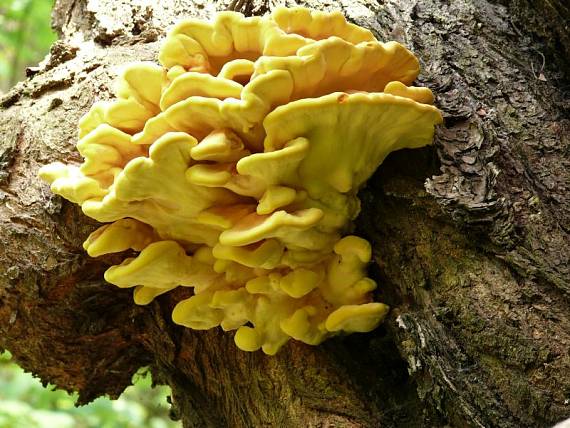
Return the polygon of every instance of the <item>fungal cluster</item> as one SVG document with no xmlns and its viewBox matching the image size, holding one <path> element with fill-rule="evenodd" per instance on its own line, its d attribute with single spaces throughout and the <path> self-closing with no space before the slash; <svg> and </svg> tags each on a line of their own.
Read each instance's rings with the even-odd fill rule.
<svg viewBox="0 0 570 428">
<path fill-rule="evenodd" d="M 314 345 L 339 332 L 367 332 L 378 326 L 389 307 L 371 300 L 376 283 L 365 275 L 372 254 L 369 242 L 348 233 L 360 209 L 357 192 L 391 151 L 428 145 L 441 118 L 428 88 L 409 87 L 419 72 L 418 60 L 398 42 L 379 43 L 369 31 L 347 22 L 340 12 L 327 13 L 298 8 L 278 8 L 270 16 L 247 18 L 238 13 L 222 12 L 211 22 L 189 19 L 178 24 L 168 35 L 159 53 L 159 63 L 137 63 L 127 66 L 118 83 L 115 100 L 96 103 L 80 122 L 78 149 L 85 161 L 79 166 L 54 163 L 41 168 L 40 177 L 51 184 L 52 191 L 81 206 L 85 214 L 105 224 L 90 235 L 83 245 L 91 257 L 132 249 L 137 255 L 107 269 L 105 279 L 118 287 L 134 287 L 134 302 L 143 305 L 176 287 L 193 287 L 193 296 L 178 303 L 172 314 L 174 322 L 190 328 L 236 330 L 235 342 L 239 349 L 274 354 L 291 338 Z"/>
</svg>

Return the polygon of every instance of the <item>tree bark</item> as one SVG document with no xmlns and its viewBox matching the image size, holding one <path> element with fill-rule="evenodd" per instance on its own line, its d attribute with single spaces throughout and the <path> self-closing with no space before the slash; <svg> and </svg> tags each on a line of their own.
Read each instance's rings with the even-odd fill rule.
<svg viewBox="0 0 570 428">
<path fill-rule="evenodd" d="M 168 26 L 184 16 L 206 17 L 229 6 L 249 14 L 264 14 L 273 4 L 244 0 L 230 4 L 191 0 L 147 2 L 140 0 L 57 0 L 52 21 L 60 36 L 47 60 L 0 100 L 0 347 L 11 351 L 21 366 L 58 387 L 79 392 L 80 405 L 106 393 L 117 398 L 139 367 L 150 366 L 156 381 L 172 386 L 173 415 L 182 419 L 184 427 L 331 427 L 546 427 L 570 416 L 570 159 L 570 83 L 570 11 L 563 0 L 457 0 L 376 0 L 298 3 L 318 9 L 341 9 L 350 20 L 372 30 L 380 40 L 400 40 L 420 58 L 423 67 L 419 83 L 433 89 L 446 123 L 438 129 L 434 147 L 391 154 L 360 194 L 363 209 L 356 223 L 357 234 L 372 242 L 375 261 L 369 271 L 381 286 L 377 298 L 393 308 L 385 324 L 372 333 L 335 338 L 316 348 L 291 341 L 276 357 L 238 351 L 230 334 L 215 330 L 198 333 L 171 323 L 171 309 L 189 290 L 175 290 L 143 308 L 133 305 L 130 292 L 111 287 L 103 281 L 103 270 L 121 257 L 88 258 L 80 244 L 97 225 L 74 205 L 54 195 L 35 177 L 39 167 L 53 161 L 80 162 L 75 147 L 77 122 L 95 100 L 109 98 L 119 65 L 136 60 L 156 60 L 159 40 Z"/>
</svg>

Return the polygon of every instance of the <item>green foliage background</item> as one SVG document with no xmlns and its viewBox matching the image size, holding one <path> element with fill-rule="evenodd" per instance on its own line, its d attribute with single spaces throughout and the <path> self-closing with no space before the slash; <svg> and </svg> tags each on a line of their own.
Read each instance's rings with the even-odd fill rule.
<svg viewBox="0 0 570 428">
<path fill-rule="evenodd" d="M 56 33 L 50 28 L 50 15 L 54 0 L 0 0 L 0 92 L 5 92 L 16 83 L 25 77 L 25 68 L 36 64 L 43 59 L 48 52 L 51 45 L 57 38 Z"/>
<path fill-rule="evenodd" d="M 49 386 L 45 389 L 39 380 L 24 371 L 11 361 L 11 355 L 7 353 L 0 353 L 0 428 L 176 428 L 182 426 L 168 418 L 169 406 L 167 402 L 169 387 L 160 387 L 152 388 L 150 376 L 139 375 L 134 378 L 135 385 L 128 388 L 117 401 L 101 398 L 86 406 L 78 408 L 74 406 L 76 396 Z M 50 26 L 50 16 L 54 0 L 0 0 L 0 94 L 6 91 L 19 81 L 25 79 L 25 67 L 37 65 L 47 54 L 51 45 L 58 37 Z"/>
<path fill-rule="evenodd" d="M 118 400 L 99 398 L 89 405 L 77 408 L 73 406 L 77 396 L 61 390 L 55 390 L 50 386 L 44 388 L 39 380 L 25 372 L 10 360 L 10 353 L 0 354 L 0 428 L 179 428 L 181 423 L 171 421 L 168 417 L 169 406 L 166 400 L 170 388 L 162 386 L 153 388 L 150 374 L 140 373 L 134 376 L 135 385 L 127 388 Z"/>
</svg>

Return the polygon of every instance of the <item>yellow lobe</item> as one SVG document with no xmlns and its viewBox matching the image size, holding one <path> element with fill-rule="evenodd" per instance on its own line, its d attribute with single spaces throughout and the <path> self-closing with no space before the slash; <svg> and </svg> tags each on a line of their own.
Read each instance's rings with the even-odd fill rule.
<svg viewBox="0 0 570 428">
<path fill-rule="evenodd" d="M 212 293 L 198 294 L 180 302 L 176 305 L 172 313 L 172 318 L 175 323 L 190 328 L 197 330 L 205 330 L 219 326 L 223 319 L 224 314 L 222 310 L 210 307 L 209 305 L 212 299 Z"/>
<path fill-rule="evenodd" d="M 251 352 L 259 350 L 261 346 L 261 340 L 258 333 L 253 328 L 245 326 L 241 326 L 236 332 L 234 339 L 236 346 L 240 349 L 244 351 Z"/>
<path fill-rule="evenodd" d="M 219 239 L 221 244 L 232 246 L 248 245 L 264 239 L 275 237 L 283 238 L 288 233 L 298 230 L 306 230 L 313 226 L 321 219 L 323 214 L 321 210 L 317 209 L 308 209 L 299 211 L 292 213 L 288 213 L 284 211 L 279 211 L 267 216 L 260 216 L 256 214 L 251 214 L 247 216 L 230 229 L 222 232 Z"/>
<path fill-rule="evenodd" d="M 120 252 L 130 249 L 137 251 L 141 251 L 151 243 L 158 239 L 157 238 L 152 228 L 145 224 L 132 219 L 121 219 L 111 224 L 103 226 L 99 228 L 91 234 L 83 244 L 84 248 L 91 257 L 97 257 L 104 254 Z"/>
<path fill-rule="evenodd" d="M 281 275 L 277 273 L 272 273 L 265 276 L 261 276 L 254 278 L 250 280 L 246 283 L 246 287 L 247 291 L 251 294 L 272 294 L 276 292 L 279 288 L 280 281 Z"/>
<path fill-rule="evenodd" d="M 134 98 L 127 99 L 119 99 L 108 106 L 106 109 L 104 118 L 106 123 L 123 131 L 131 134 L 142 130 L 147 120 L 153 117 L 152 112 L 148 110 Z"/>
<path fill-rule="evenodd" d="M 309 149 L 309 141 L 304 138 L 297 138 L 286 143 L 282 149 L 278 150 L 261 153 L 256 153 L 243 158 L 237 163 L 236 167 L 239 174 L 252 176 L 265 183 L 268 188 L 278 183 L 294 183 L 298 182 L 297 174 L 299 166 L 301 162 L 307 154 Z"/>
<path fill-rule="evenodd" d="M 295 339 L 310 345 L 319 345 L 327 336 L 327 331 L 322 328 L 314 318 L 314 317 L 318 312 L 316 308 L 311 306 L 307 306 L 297 310 L 292 316 L 286 319 L 281 321 L 280 326 L 285 333 Z"/>
<path fill-rule="evenodd" d="M 348 305 L 342 306 L 327 317 L 325 324 L 326 329 L 331 332 L 343 331 L 348 332 L 368 332 L 376 328 L 389 311 L 389 307 L 381 303 L 369 303 L 360 305 Z"/>
<path fill-rule="evenodd" d="M 340 255 L 345 259 L 350 258 L 357 259 L 357 263 L 367 263 L 371 260 L 372 251 L 370 243 L 365 239 L 352 235 L 343 238 L 336 243 L 334 247 L 334 252 L 339 255 Z"/>
<path fill-rule="evenodd" d="M 96 128 L 81 139 L 77 144 L 77 149 L 84 158 L 84 162 L 79 169 L 85 176 L 89 176 L 100 182 L 102 186 L 109 187 L 113 182 L 116 175 L 116 171 L 124 168 L 129 161 L 137 157 L 146 156 L 148 152 L 147 147 L 133 144 L 130 135 L 115 128 L 107 124 L 101 124 Z"/>
<path fill-rule="evenodd" d="M 226 79 L 232 80 L 243 85 L 247 84 L 251 78 L 251 77 L 254 72 L 254 62 L 244 59 L 236 59 L 228 62 L 223 65 L 219 73 L 218 72 L 218 77 Z"/>
<path fill-rule="evenodd" d="M 281 208 L 294 202 L 297 197 L 297 193 L 294 189 L 282 186 L 270 186 L 264 193 L 258 204 L 256 211 L 259 215 L 269 214 L 275 211 L 276 209 Z"/>
<path fill-rule="evenodd" d="M 387 84 L 384 89 L 384 93 L 407 98 L 411 99 L 420 103 L 429 104 L 433 104 L 434 100 L 433 94 L 429 88 L 423 87 L 409 87 L 401 82 L 397 81 L 392 81 Z"/>
<path fill-rule="evenodd" d="M 252 80 L 252 84 L 259 76 L 280 71 L 288 73 L 292 88 L 287 100 L 289 102 L 304 98 L 313 98 L 340 91 L 353 92 L 357 91 L 380 92 L 391 81 L 400 81 L 406 84 L 413 82 L 419 73 L 419 63 L 413 54 L 401 45 L 395 42 L 382 43 L 370 42 L 354 45 L 337 37 L 333 37 L 305 45 L 297 51 L 297 55 L 288 57 L 271 56 L 259 58 L 255 63 L 255 70 Z"/>
<path fill-rule="evenodd" d="M 375 328 L 389 310 L 385 304 L 371 302 L 376 284 L 365 272 L 373 254 L 368 241 L 348 234 L 360 209 L 358 190 L 391 151 L 425 146 L 432 141 L 435 126 L 443 120 L 429 89 L 409 86 L 419 74 L 419 62 L 411 52 L 396 42 L 379 43 L 370 31 L 347 22 L 341 13 L 295 8 L 276 8 L 270 16 L 247 18 L 236 12 L 221 12 L 210 23 L 194 19 L 182 21 L 168 34 L 159 54 L 160 66 L 149 62 L 126 65 L 118 81 L 115 100 L 97 102 L 80 121 L 77 147 L 85 162 L 79 167 L 56 164 L 43 167 L 38 174 L 51 185 L 52 191 L 80 205 L 84 214 L 107 224 L 94 231 L 83 244 L 90 256 L 132 250 L 140 253 L 107 270 L 104 278 L 120 287 L 133 287 L 135 304 L 148 304 L 158 296 L 179 286 L 192 287 L 195 295 L 178 303 L 172 312 L 173 321 L 188 328 L 237 330 L 234 340 L 239 349 L 275 354 L 292 338 L 314 346 L 339 333 L 365 332 Z"/>
<path fill-rule="evenodd" d="M 179 66 L 187 70 L 201 72 L 205 72 L 210 69 L 210 65 L 207 59 L 208 55 L 200 45 L 198 41 L 184 34 L 176 34 L 186 25 L 191 22 L 197 26 L 203 26 L 202 22 L 194 20 L 188 20 L 177 24 L 170 36 L 166 38 L 160 50 L 158 58 L 160 63 L 167 68 Z"/>
<path fill-rule="evenodd" d="M 148 304 L 152 302 L 155 298 L 170 291 L 170 288 L 155 288 L 143 286 L 136 286 L 133 292 L 133 299 L 135 304 L 143 306 Z"/>
<path fill-rule="evenodd" d="M 198 164 L 189 168 L 186 173 L 186 178 L 190 183 L 208 187 L 222 187 L 228 183 L 232 176 L 231 171 L 234 165 L 230 164 Z"/>
<path fill-rule="evenodd" d="M 306 153 L 297 168 L 296 174 L 290 173 L 287 178 L 272 184 L 288 185 L 296 188 L 303 186 L 311 197 L 318 199 L 330 192 L 346 193 L 353 189 L 358 189 L 390 152 L 404 148 L 417 148 L 431 143 L 435 125 L 442 122 L 441 114 L 435 107 L 418 103 L 410 99 L 386 94 L 354 94 L 336 93 L 313 99 L 299 100 L 278 108 L 266 117 L 264 124 L 267 134 L 264 143 L 265 150 L 273 154 L 294 139 L 305 138 L 308 142 Z M 238 171 L 246 159 L 238 161 Z"/>
<path fill-rule="evenodd" d="M 125 67 L 117 83 L 117 87 L 115 92 L 118 98 L 125 99 L 134 99 L 154 116 L 160 111 L 159 106 L 162 90 L 167 84 L 167 80 L 166 71 L 158 65 L 150 62 L 135 62 Z"/>
<path fill-rule="evenodd" d="M 337 11 L 329 12 L 316 11 L 301 7 L 285 8 L 287 7 L 276 7 L 270 17 L 282 30 L 289 34 L 297 34 L 301 36 L 316 40 L 326 39 L 332 36 L 336 36 L 354 44 L 367 41 L 376 41 L 373 35 L 369 30 L 347 22 L 343 14 Z"/>
<path fill-rule="evenodd" d="M 224 331 L 234 330 L 247 323 L 251 316 L 252 308 L 252 301 L 251 297 L 244 288 L 236 290 L 222 290 L 216 291 L 213 295 L 211 302 L 209 306 L 212 308 L 221 310 L 223 313 L 223 318 L 220 325 Z"/>
<path fill-rule="evenodd" d="M 74 203 L 82 204 L 90 200 L 99 200 L 109 193 L 97 180 L 83 175 L 79 168 L 57 162 L 41 167 L 38 173 L 39 177 L 50 184 L 50 188 L 53 193 L 57 194 Z"/>
<path fill-rule="evenodd" d="M 338 241 L 334 247 L 334 251 L 337 256 L 331 257 L 327 264 L 327 281 L 324 282 L 321 288 L 322 295 L 327 301 L 337 306 L 345 304 L 357 304 L 365 302 L 368 291 L 373 289 L 377 286 L 374 281 L 366 277 L 366 265 L 369 261 L 371 256 L 371 251 L 370 244 L 364 239 L 354 236 L 347 236 Z"/>
<path fill-rule="evenodd" d="M 294 270 L 290 273 L 282 277 L 280 283 L 280 287 L 285 293 L 294 298 L 301 298 L 309 293 L 318 286 L 321 279 L 317 273 L 311 270 L 302 268 L 299 268 Z"/>
<path fill-rule="evenodd" d="M 199 213 L 196 220 L 201 224 L 215 227 L 221 230 L 229 229 L 233 226 L 240 220 L 254 211 L 254 206 L 245 204 L 240 204 L 238 205 L 230 205 L 216 206 L 207 209 Z"/>
<path fill-rule="evenodd" d="M 235 162 L 251 153 L 244 148 L 244 144 L 236 134 L 230 130 L 224 129 L 214 131 L 196 145 L 191 151 L 192 158 L 198 161 L 231 162 Z"/>
<path fill-rule="evenodd" d="M 222 100 L 228 98 L 240 98 L 243 87 L 242 85 L 231 80 L 223 78 L 211 76 L 203 73 L 187 72 L 176 77 L 165 90 L 160 99 L 160 108 L 162 112 L 178 102 L 183 101 L 190 97 L 196 96 L 216 98 Z"/>
<path fill-rule="evenodd" d="M 234 247 L 217 244 L 213 249 L 213 256 L 219 259 L 230 260 L 248 267 L 267 269 L 274 269 L 280 262 L 284 248 L 282 243 L 274 239 L 267 239 L 259 245 L 254 245 L 253 248 L 247 247 Z"/>
<path fill-rule="evenodd" d="M 191 256 L 187 256 L 183 248 L 177 243 L 173 241 L 160 241 L 149 244 L 136 258 L 129 260 L 118 266 L 114 266 L 108 269 L 105 273 L 105 280 L 122 288 L 140 285 L 148 286 L 154 288 L 171 288 L 185 283 L 190 286 L 188 279 L 192 268 L 192 260 Z"/>
</svg>

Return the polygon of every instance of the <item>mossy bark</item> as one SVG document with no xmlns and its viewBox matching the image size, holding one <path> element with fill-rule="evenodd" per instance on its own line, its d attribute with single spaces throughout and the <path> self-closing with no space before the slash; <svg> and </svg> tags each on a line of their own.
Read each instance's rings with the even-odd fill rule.
<svg viewBox="0 0 570 428">
<path fill-rule="evenodd" d="M 238 352 L 230 335 L 220 331 L 196 332 L 173 325 L 169 318 L 173 305 L 185 295 L 185 289 L 163 296 L 146 308 L 133 305 L 130 292 L 105 285 L 102 273 L 117 257 L 88 258 L 80 244 L 96 226 L 77 207 L 53 195 L 35 176 L 39 167 L 52 161 L 79 162 L 75 149 L 77 120 L 96 99 L 109 98 L 118 65 L 135 60 L 155 60 L 160 38 L 167 26 L 183 16 L 206 16 L 229 5 L 193 0 L 147 5 L 134 0 L 58 0 L 54 12 L 54 24 L 61 36 L 47 61 L 0 99 L 0 347 L 9 349 L 21 365 L 45 381 L 80 393 L 80 404 L 106 393 L 117 398 L 139 366 L 151 366 L 156 380 L 172 387 L 173 412 L 188 427 L 310 426 L 399 427 L 545 427 L 570 416 L 570 227 L 569 94 L 570 12 L 563 1 L 407 0 L 318 2 L 310 0 L 302 4 L 321 9 L 340 9 L 353 21 L 374 31 L 381 40 L 399 40 L 417 54 L 424 66 L 419 83 L 432 88 L 447 122 L 438 130 L 434 148 L 391 154 L 360 194 L 363 210 L 356 223 L 356 233 L 372 241 L 375 261 L 369 271 L 381 286 L 377 298 L 393 307 L 385 325 L 370 334 L 338 337 L 316 348 L 292 342 L 275 357 Z M 273 6 L 244 0 L 230 5 L 251 14 L 263 13 Z"/>
</svg>

